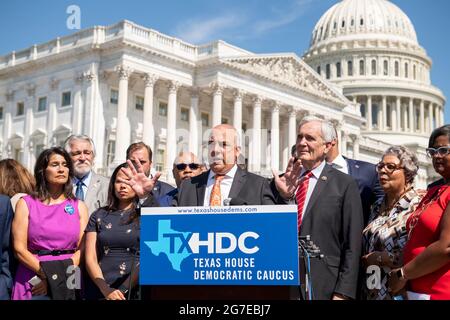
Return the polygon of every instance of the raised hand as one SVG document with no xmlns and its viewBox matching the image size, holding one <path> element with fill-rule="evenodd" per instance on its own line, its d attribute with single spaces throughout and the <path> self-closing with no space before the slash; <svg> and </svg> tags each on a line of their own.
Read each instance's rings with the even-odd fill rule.
<svg viewBox="0 0 450 320">
<path fill-rule="evenodd" d="M 289 161 L 284 175 L 281 178 L 273 169 L 272 171 L 274 178 L 276 187 L 280 194 L 284 199 L 289 199 L 293 197 L 298 186 L 300 181 L 299 177 L 301 172 L 302 168 L 301 160 L 291 157 Z"/>
<path fill-rule="evenodd" d="M 136 164 L 136 168 L 130 160 L 127 160 L 128 167 L 121 168 L 121 171 L 126 175 L 128 179 L 126 180 L 118 177 L 117 181 L 128 185 L 135 191 L 137 196 L 141 199 L 147 197 L 153 189 L 155 185 L 161 174 L 161 173 L 157 172 L 152 178 L 147 177 L 144 172 L 142 165 L 137 160 Z"/>
</svg>

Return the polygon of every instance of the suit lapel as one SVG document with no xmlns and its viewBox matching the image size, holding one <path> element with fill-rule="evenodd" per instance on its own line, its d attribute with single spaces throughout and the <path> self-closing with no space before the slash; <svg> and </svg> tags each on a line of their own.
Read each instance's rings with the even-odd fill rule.
<svg viewBox="0 0 450 320">
<path fill-rule="evenodd" d="M 238 167 L 232 184 L 228 198 L 236 198 L 239 194 L 241 190 L 247 179 L 247 172 Z"/>
<path fill-rule="evenodd" d="M 87 193 L 84 199 L 86 200 L 83 202 L 89 203 L 90 200 L 91 202 L 91 198 L 95 196 L 97 194 L 97 190 L 99 186 L 98 180 L 96 175 L 93 171 L 91 174 L 92 174 L 90 182 L 87 189 Z"/>
<path fill-rule="evenodd" d="M 326 186 L 328 182 L 328 181 L 331 177 L 330 172 L 332 168 L 332 167 L 327 164 L 322 171 L 321 175 L 318 180 L 315 187 L 309 200 L 308 205 L 305 211 L 305 220 L 309 219 L 311 215 L 310 210 L 311 212 L 311 209 L 319 198 Z"/>
<path fill-rule="evenodd" d="M 197 200 L 197 205 L 199 206 L 203 206 L 204 202 L 205 191 L 206 189 L 208 178 L 210 170 L 208 170 L 208 171 L 204 173 L 199 177 L 200 181 L 198 182 L 196 186 Z"/>
</svg>

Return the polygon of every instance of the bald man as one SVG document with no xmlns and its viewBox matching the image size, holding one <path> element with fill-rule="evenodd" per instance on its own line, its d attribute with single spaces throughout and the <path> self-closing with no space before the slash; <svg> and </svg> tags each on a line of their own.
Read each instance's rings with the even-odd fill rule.
<svg viewBox="0 0 450 320">
<path fill-rule="evenodd" d="M 248 172 L 240 168 L 237 164 L 240 153 L 240 148 L 238 142 L 238 135 L 236 130 L 233 126 L 226 124 L 222 124 L 213 128 L 209 137 L 208 144 L 208 159 L 210 170 L 190 179 L 188 179 L 182 182 L 177 195 L 174 199 L 174 205 L 181 206 L 219 206 L 224 205 L 224 200 L 227 199 L 231 205 L 270 205 L 275 204 L 274 197 L 267 180 L 262 177 Z"/>
</svg>

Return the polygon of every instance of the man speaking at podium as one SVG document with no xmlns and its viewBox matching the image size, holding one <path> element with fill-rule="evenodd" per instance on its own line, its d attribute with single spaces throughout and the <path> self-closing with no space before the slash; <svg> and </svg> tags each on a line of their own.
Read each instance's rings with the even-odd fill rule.
<svg viewBox="0 0 450 320">
<path fill-rule="evenodd" d="M 311 258 L 310 279 L 313 299 L 328 300 L 354 299 L 356 294 L 361 248 L 361 238 L 363 223 L 362 207 L 357 184 L 352 177 L 341 172 L 326 163 L 325 158 L 331 147 L 334 128 L 331 123 L 316 117 L 309 116 L 304 118 L 299 125 L 296 145 L 298 158 L 291 158 L 284 176 L 280 177 L 274 172 L 275 184 L 282 198 L 287 202 L 296 202 L 298 207 L 298 224 L 300 236 L 310 236 L 312 241 L 317 245 L 324 256 L 322 259 Z M 307 298 L 302 286 L 301 298 Z"/>
<path fill-rule="evenodd" d="M 275 204 L 275 200 L 267 180 L 262 177 L 246 171 L 240 168 L 237 164 L 237 160 L 240 153 L 240 148 L 238 144 L 238 135 L 236 130 L 233 126 L 226 124 L 221 124 L 212 129 L 208 142 L 208 157 L 210 170 L 190 179 L 183 181 L 177 196 L 172 203 L 176 206 L 220 206 L 224 205 L 224 200 L 228 199 L 230 205 L 271 205 Z"/>
<path fill-rule="evenodd" d="M 174 197 L 173 205 L 182 207 L 187 206 L 223 206 L 225 201 L 227 205 L 275 205 L 275 200 L 267 179 L 241 169 L 237 164 L 237 160 L 240 153 L 240 148 L 238 144 L 238 135 L 236 129 L 230 125 L 222 124 L 212 129 L 208 142 L 208 154 L 210 170 L 182 182 L 178 194 Z M 153 286 L 150 299 L 209 300 L 242 300 L 265 299 L 289 299 L 289 287 L 263 286 L 228 286 Z"/>
</svg>

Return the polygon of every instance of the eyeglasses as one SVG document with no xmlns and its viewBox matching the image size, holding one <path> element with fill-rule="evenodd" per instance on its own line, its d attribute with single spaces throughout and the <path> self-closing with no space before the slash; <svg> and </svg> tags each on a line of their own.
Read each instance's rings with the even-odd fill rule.
<svg viewBox="0 0 450 320">
<path fill-rule="evenodd" d="M 395 171 L 403 168 L 402 166 L 392 163 L 387 163 L 379 162 L 376 166 L 376 170 L 378 173 L 384 168 L 385 168 L 385 172 L 391 174 Z"/>
<path fill-rule="evenodd" d="M 427 148 L 426 151 L 427 155 L 431 158 L 435 156 L 436 155 L 443 157 L 447 156 L 450 152 L 450 146 L 444 146 L 436 149 L 434 148 Z"/>
<path fill-rule="evenodd" d="M 185 170 L 188 165 L 191 170 L 197 170 L 200 166 L 200 164 L 194 163 L 187 164 L 185 163 L 179 163 L 181 164 L 177 164 L 176 167 L 179 170 Z"/>
</svg>

